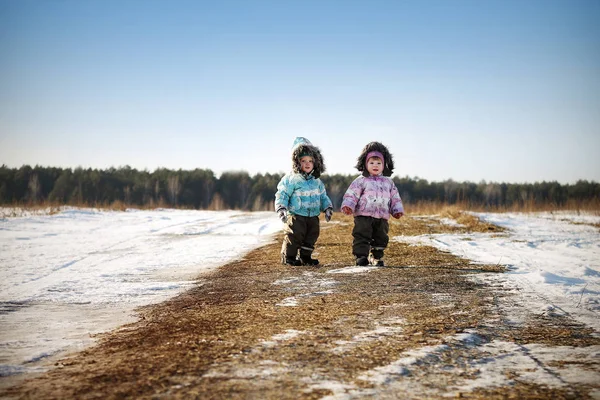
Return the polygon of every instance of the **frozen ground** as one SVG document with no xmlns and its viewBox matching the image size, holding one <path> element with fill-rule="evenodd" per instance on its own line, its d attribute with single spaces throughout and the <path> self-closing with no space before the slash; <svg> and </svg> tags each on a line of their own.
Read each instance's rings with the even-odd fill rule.
<svg viewBox="0 0 600 400">
<path fill-rule="evenodd" d="M 600 224 L 600 216 L 559 212 L 557 213 L 532 213 L 474 214 L 483 220 L 507 228 L 507 232 L 503 234 L 472 233 L 467 235 L 439 234 L 395 237 L 396 240 L 410 243 L 430 245 L 482 264 L 497 264 L 506 265 L 509 269 L 509 273 L 489 278 L 495 279 L 503 285 L 508 285 L 531 294 L 526 305 L 534 311 L 567 314 L 600 332 L 600 230 L 597 225 Z"/>
<path fill-rule="evenodd" d="M 4 215 L 21 215 L 0 220 L 0 377 L 39 369 L 37 362 L 68 349 L 82 348 L 90 343 L 92 335 L 134 320 L 136 307 L 162 301 L 192 286 L 200 273 L 224 264 L 272 239 L 272 234 L 282 228 L 274 212 L 254 213 L 168 210 L 116 212 L 66 208 L 52 216 L 43 212 L 25 213 L 4 208 Z"/>
<path fill-rule="evenodd" d="M 66 209 L 55 215 L 29 215 L 0 219 L 0 376 L 36 370 L 40 361 L 63 351 L 88 345 L 92 334 L 113 328 L 134 318 L 134 307 L 164 300 L 202 281 L 193 281 L 203 270 L 221 265 L 270 240 L 282 226 L 274 213 L 215 212 L 170 210 L 111 212 L 92 210 Z M 403 242 L 428 244 L 481 263 L 508 265 L 507 274 L 483 274 L 491 285 L 514 291 L 517 303 L 538 314 L 568 315 L 600 332 L 600 233 L 598 216 L 563 213 L 541 214 L 477 214 L 483 219 L 509 229 L 504 234 L 434 235 L 394 238 Z M 516 372 L 525 380 L 554 387 L 587 383 L 594 386 L 600 377 L 597 369 L 549 369 L 547 365 L 560 362 L 571 363 L 588 362 L 596 366 L 600 361 L 600 347 L 550 347 L 540 344 L 521 345 L 500 341 L 488 341 L 474 330 L 447 338 L 444 345 L 419 347 L 403 354 L 394 363 L 368 371 L 360 379 L 373 383 L 379 396 L 408 388 L 426 394 L 428 389 L 418 378 L 417 369 L 439 364 L 441 357 L 459 349 L 468 349 L 475 354 L 464 368 L 480 370 L 477 380 L 463 378 L 458 375 L 451 389 L 458 392 L 480 387 L 506 384 L 510 372 Z M 331 270 L 318 282 L 309 281 L 306 289 L 327 295 L 338 274 L 372 273 L 373 268 L 348 267 Z M 358 398 L 370 394 L 352 385 L 331 382 L 325 385 L 333 391 L 331 398 Z M 402 320 L 386 323 L 376 330 L 357 336 L 356 342 L 366 341 L 401 330 Z M 264 341 L 260 346 L 272 347 L 305 334 L 301 331 L 288 331 Z M 294 307 L 301 298 L 289 298 L 279 306 Z M 357 343 L 340 343 L 334 351 L 343 352 Z M 280 281 L 276 284 L 291 285 L 295 283 Z M 520 319 L 515 306 L 514 320 Z M 591 394 L 600 399 L 600 390 Z"/>
</svg>

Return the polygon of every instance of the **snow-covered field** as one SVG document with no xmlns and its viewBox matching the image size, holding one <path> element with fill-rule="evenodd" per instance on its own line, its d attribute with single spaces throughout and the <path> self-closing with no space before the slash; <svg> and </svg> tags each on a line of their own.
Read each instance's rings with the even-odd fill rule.
<svg viewBox="0 0 600 400">
<path fill-rule="evenodd" d="M 513 287 L 530 294 L 527 301 L 527 306 L 537 312 L 567 314 L 600 332 L 600 229 L 592 224 L 600 224 L 600 216 L 595 215 L 559 212 L 555 213 L 513 213 L 491 214 L 482 213 L 474 214 L 483 220 L 507 228 L 508 232 L 501 234 L 472 233 L 467 235 L 445 234 L 437 234 L 416 236 L 401 236 L 394 239 L 404 242 L 430 245 L 482 264 L 498 264 L 507 266 L 509 270 L 508 274 L 497 275 L 490 278 L 503 285 Z"/>
<path fill-rule="evenodd" d="M 25 214 L 0 220 L 0 376 L 37 370 L 37 361 L 65 351 L 84 347 L 92 341 L 90 335 L 116 327 L 135 318 L 134 307 L 162 301 L 203 281 L 195 281 L 202 271 L 222 265 L 271 240 L 282 225 L 273 212 L 253 213 L 165 210 L 114 212 L 67 208 L 56 214 Z M 600 216 L 565 213 L 513 214 L 477 214 L 480 218 L 509 229 L 506 233 L 492 234 L 400 236 L 393 239 L 413 243 L 425 243 L 481 263 L 507 265 L 510 271 L 505 274 L 475 274 L 473 280 L 485 275 L 492 285 L 510 289 L 523 298 L 524 305 L 538 313 L 567 314 L 600 332 L 600 230 L 591 224 L 600 224 Z M 418 361 L 446 351 L 451 344 L 476 346 L 488 355 L 477 367 L 483 372 L 477 380 L 468 383 L 470 388 L 495 384 L 507 378 L 502 373 L 507 367 L 539 372 L 539 376 L 531 372 L 532 379 L 550 384 L 555 377 L 543 369 L 530 364 L 532 359 L 547 361 L 576 358 L 599 359 L 599 348 L 550 348 L 535 344 L 514 349 L 515 343 L 485 342 L 475 331 L 448 338 L 449 345 L 418 349 L 406 354 L 394 364 L 371 371 L 360 379 L 382 383 L 382 390 L 392 390 L 395 384 L 388 385 L 390 376 L 403 376 L 403 371 Z M 368 273 L 374 269 L 350 267 L 328 271 L 332 280 L 337 273 Z M 584 376 L 577 370 L 578 381 L 597 382 L 598 375 L 592 371 Z M 269 344 L 275 346 L 288 336 L 270 338 Z M 298 299 L 291 299 L 280 306 L 294 306 Z M 342 351 L 354 343 L 342 343 L 338 350 Z"/>
<path fill-rule="evenodd" d="M 201 272 L 224 264 L 272 239 L 272 234 L 281 229 L 281 223 L 273 212 L 256 213 L 166 210 L 114 212 L 85 209 L 66 208 L 51 216 L 43 212 L 25 213 L 4 208 L 4 215 L 21 215 L 0 220 L 0 376 L 37 370 L 35 362 L 65 350 L 82 348 L 90 344 L 92 335 L 135 320 L 135 307 L 162 301 L 196 284 L 195 280 Z"/>
</svg>

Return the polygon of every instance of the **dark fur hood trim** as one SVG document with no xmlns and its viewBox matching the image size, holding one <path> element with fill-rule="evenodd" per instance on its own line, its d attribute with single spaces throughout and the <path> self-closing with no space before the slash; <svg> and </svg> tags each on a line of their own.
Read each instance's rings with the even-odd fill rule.
<svg viewBox="0 0 600 400">
<path fill-rule="evenodd" d="M 306 153 L 312 157 L 314 161 L 314 168 L 311 174 L 314 178 L 319 178 L 321 174 L 325 172 L 325 166 L 324 161 L 319 148 L 313 145 L 301 144 L 294 148 L 292 155 L 292 168 L 295 173 L 302 173 L 301 167 L 299 159 L 300 154 Z"/>
<path fill-rule="evenodd" d="M 394 167 L 394 163 L 392 154 L 389 151 L 386 146 L 379 142 L 371 142 L 366 145 L 362 150 L 357 160 L 357 163 L 355 167 L 358 171 L 362 172 L 362 176 L 370 176 L 366 168 L 366 157 L 369 152 L 376 151 L 381 153 L 384 157 L 384 169 L 382 175 L 388 177 L 392 175 Z"/>
</svg>

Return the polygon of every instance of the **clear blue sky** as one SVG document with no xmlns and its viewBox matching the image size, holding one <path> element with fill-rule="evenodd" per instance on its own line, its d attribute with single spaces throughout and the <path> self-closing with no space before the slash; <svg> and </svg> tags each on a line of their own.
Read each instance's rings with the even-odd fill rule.
<svg viewBox="0 0 600 400">
<path fill-rule="evenodd" d="M 579 179 L 600 180 L 600 1 L 564 0 L 331 1 L 266 1 L 0 0 L 0 164 L 106 168 L 127 165 L 140 169 L 170 168 L 177 169 L 209 168 L 216 173 L 242 169 L 252 174 L 290 170 L 290 148 L 295 136 L 305 136 L 321 148 L 329 173 L 355 174 L 354 162 L 364 144 L 376 140 L 385 143 L 396 158 L 395 174 L 431 180 L 526 182 L 553 180 L 569 184 Z"/>
</svg>

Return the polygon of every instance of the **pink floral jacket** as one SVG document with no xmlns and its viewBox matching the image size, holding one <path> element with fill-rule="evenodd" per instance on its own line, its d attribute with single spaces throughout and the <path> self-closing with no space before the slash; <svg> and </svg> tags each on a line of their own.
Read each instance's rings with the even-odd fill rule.
<svg viewBox="0 0 600 400">
<path fill-rule="evenodd" d="M 357 177 L 350 185 L 343 197 L 342 207 L 346 206 L 354 211 L 354 216 L 369 216 L 375 218 L 382 218 L 388 220 L 390 216 L 396 213 L 404 213 L 403 204 L 396 186 L 391 178 L 379 175 L 366 177 L 362 176 Z"/>
</svg>

